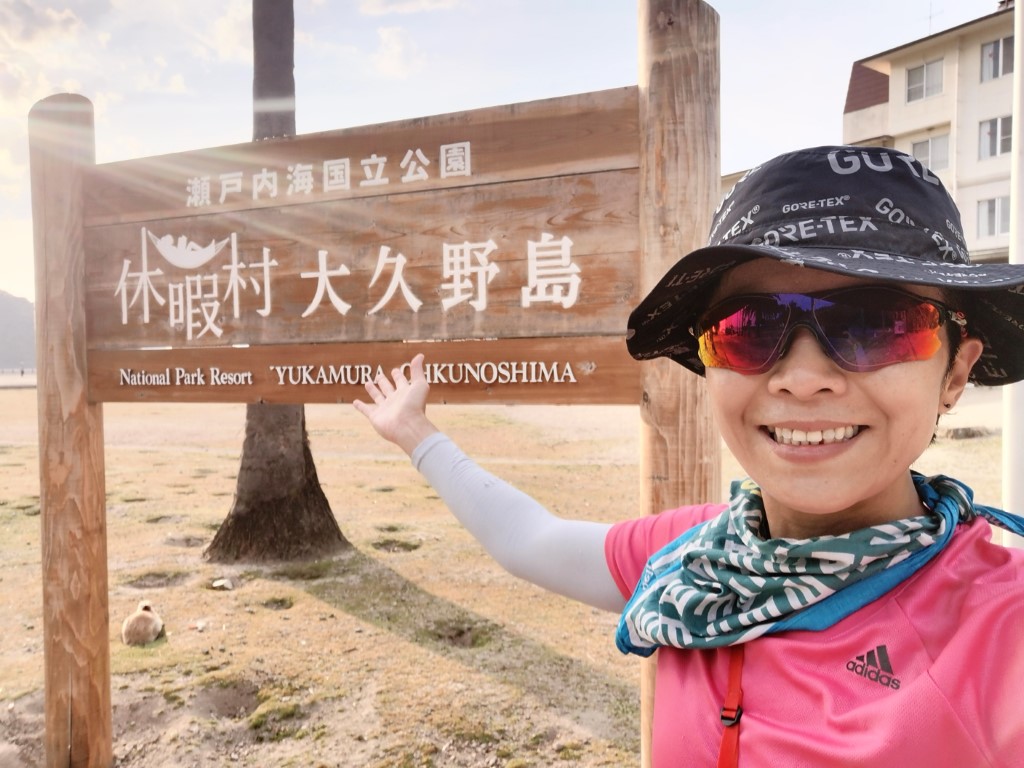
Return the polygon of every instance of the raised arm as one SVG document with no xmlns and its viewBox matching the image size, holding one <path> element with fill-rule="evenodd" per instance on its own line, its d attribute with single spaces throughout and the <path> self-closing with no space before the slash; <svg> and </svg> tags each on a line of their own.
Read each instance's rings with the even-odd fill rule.
<svg viewBox="0 0 1024 768">
<path fill-rule="evenodd" d="M 382 376 L 365 387 L 373 403 L 355 401 L 354 407 L 367 418 L 379 434 L 405 451 L 457 518 L 495 560 L 513 574 L 549 590 L 602 609 L 619 612 L 625 603 L 608 570 L 603 547 L 609 525 L 581 520 L 565 520 L 550 513 L 535 500 L 478 466 L 437 429 L 426 415 L 425 408 L 429 387 L 424 375 L 422 355 L 414 356 L 407 377 L 401 369 L 392 370 L 392 379 Z"/>
</svg>

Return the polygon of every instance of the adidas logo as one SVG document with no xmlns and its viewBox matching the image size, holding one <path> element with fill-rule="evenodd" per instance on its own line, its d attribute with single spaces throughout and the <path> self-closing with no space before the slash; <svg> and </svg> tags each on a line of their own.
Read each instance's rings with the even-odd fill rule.
<svg viewBox="0 0 1024 768">
<path fill-rule="evenodd" d="M 886 645 L 880 645 L 865 654 L 856 656 L 854 660 L 849 661 L 846 666 L 847 670 L 857 675 L 873 681 L 885 687 L 897 690 L 900 686 L 900 680 L 894 676 Z"/>
</svg>

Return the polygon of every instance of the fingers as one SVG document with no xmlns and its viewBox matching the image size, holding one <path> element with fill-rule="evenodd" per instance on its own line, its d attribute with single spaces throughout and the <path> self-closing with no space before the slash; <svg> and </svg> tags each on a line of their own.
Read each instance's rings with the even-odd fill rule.
<svg viewBox="0 0 1024 768">
<path fill-rule="evenodd" d="M 425 380 L 424 367 L 424 355 L 420 353 L 415 355 L 408 365 L 410 378 L 406 378 L 405 365 L 391 369 L 391 379 L 382 371 L 372 380 L 364 383 L 364 388 L 375 406 L 384 403 L 398 391 L 406 389 L 419 381 Z M 369 414 L 374 406 L 359 400 L 354 400 L 353 404 L 357 410 L 365 415 Z"/>
<path fill-rule="evenodd" d="M 396 387 L 400 385 L 404 380 L 397 368 L 392 371 L 392 376 L 394 376 L 395 383 L 393 385 L 391 380 L 382 372 L 378 375 L 374 381 L 377 389 L 386 397 L 390 396 L 396 391 Z"/>
<path fill-rule="evenodd" d="M 374 382 L 375 381 L 368 381 L 363 384 L 365 390 L 375 404 L 384 399 L 384 395 Z"/>
<path fill-rule="evenodd" d="M 415 355 L 410 363 L 410 378 L 412 383 L 425 379 L 424 370 L 424 357 L 423 353 L 419 353 Z"/>
</svg>

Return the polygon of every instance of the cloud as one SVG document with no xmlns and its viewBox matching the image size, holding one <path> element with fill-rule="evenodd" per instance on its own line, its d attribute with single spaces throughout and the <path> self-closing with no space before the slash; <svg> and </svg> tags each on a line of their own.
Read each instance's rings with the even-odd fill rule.
<svg viewBox="0 0 1024 768">
<path fill-rule="evenodd" d="M 251 3 L 247 0 L 231 0 L 222 13 L 211 21 L 209 19 L 209 6 L 205 4 L 194 14 L 181 20 L 182 25 L 188 27 L 194 26 L 196 21 L 201 21 L 203 27 L 193 30 L 193 43 L 191 47 L 194 54 L 204 60 L 252 63 L 252 26 Z"/>
<path fill-rule="evenodd" d="M 411 35 L 405 30 L 399 27 L 382 27 L 377 29 L 379 47 L 369 56 L 374 71 L 377 75 L 390 79 L 404 79 L 408 77 L 422 66 L 423 60 Z"/>
<path fill-rule="evenodd" d="M 0 97 L 5 101 L 13 101 L 23 90 L 28 79 L 27 74 L 19 65 L 8 61 L 0 61 Z"/>
<path fill-rule="evenodd" d="M 372 16 L 377 16 L 393 14 L 411 14 L 425 12 L 452 10 L 460 5 L 460 0 L 360 0 L 360 11 L 363 15 Z"/>
<path fill-rule="evenodd" d="M 24 0 L 15 0 L 0 5 L 0 30 L 10 44 L 27 43 L 49 36 L 71 34 L 80 28 L 81 22 L 72 10 L 67 8 L 60 11 L 50 8 L 41 8 Z"/>
<path fill-rule="evenodd" d="M 25 103 L 48 94 L 38 92 L 38 85 L 47 80 L 38 76 L 42 70 L 38 60 L 38 51 L 73 43 L 81 33 L 83 26 L 80 18 L 69 7 L 59 11 L 22 0 L 9 0 L 0 5 L 0 95 L 4 104 L 3 113 L 13 106 L 19 111 L 23 111 Z"/>
<path fill-rule="evenodd" d="M 0 199 L 14 201 L 19 200 L 24 193 L 24 185 L 27 167 L 22 163 L 18 163 L 13 160 L 10 150 L 0 147 Z"/>
</svg>

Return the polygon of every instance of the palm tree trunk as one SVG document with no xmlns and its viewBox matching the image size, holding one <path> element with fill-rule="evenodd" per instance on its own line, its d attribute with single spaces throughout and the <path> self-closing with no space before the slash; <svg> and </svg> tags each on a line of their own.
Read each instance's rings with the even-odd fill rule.
<svg viewBox="0 0 1024 768">
<path fill-rule="evenodd" d="M 247 405 L 245 435 L 233 506 L 204 554 L 211 561 L 222 562 L 312 559 L 328 555 L 350 546 L 341 531 L 319 483 L 308 440 L 303 405 L 251 404 Z M 294 9 L 291 0 L 253 0 L 254 82 L 254 140 L 295 134 L 294 32 Z"/>
</svg>

